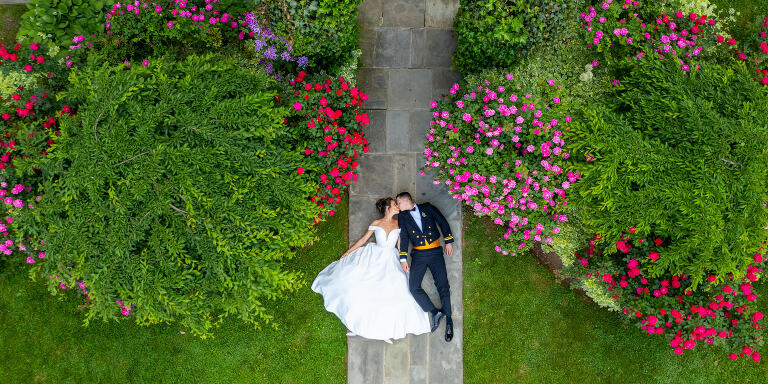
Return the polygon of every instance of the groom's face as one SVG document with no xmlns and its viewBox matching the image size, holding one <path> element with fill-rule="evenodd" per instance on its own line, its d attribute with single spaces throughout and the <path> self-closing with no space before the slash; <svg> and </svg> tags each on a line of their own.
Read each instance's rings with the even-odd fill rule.
<svg viewBox="0 0 768 384">
<path fill-rule="evenodd" d="M 410 199 L 404 197 L 398 199 L 398 207 L 401 211 L 405 210 L 409 210 L 413 209 L 413 205 Z"/>
</svg>

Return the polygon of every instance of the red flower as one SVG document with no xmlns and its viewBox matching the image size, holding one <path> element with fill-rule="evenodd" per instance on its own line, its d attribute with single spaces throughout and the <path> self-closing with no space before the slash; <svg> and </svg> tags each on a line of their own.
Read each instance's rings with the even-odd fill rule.
<svg viewBox="0 0 768 384">
<path fill-rule="evenodd" d="M 733 38 L 729 38 L 727 42 L 728 45 L 734 45 L 736 44 L 736 40 Z"/>
<path fill-rule="evenodd" d="M 33 67 L 30 65 L 28 64 L 24 66 L 24 70 L 27 72 L 31 72 L 33 71 Z"/>
<path fill-rule="evenodd" d="M 300 175 L 304 173 L 304 168 L 300 167 L 297 168 L 297 173 Z"/>
<path fill-rule="evenodd" d="M 663 242 L 660 238 L 656 238 L 654 241 L 654 243 L 658 246 L 660 246 Z"/>
<path fill-rule="evenodd" d="M 652 260 L 657 260 L 659 256 L 658 252 L 652 252 L 649 254 L 649 258 Z"/>
<path fill-rule="evenodd" d="M 11 116 L 7 113 L 3 113 L 0 117 L 4 120 L 9 120 Z"/>
<path fill-rule="evenodd" d="M 636 227 L 631 227 L 628 229 L 630 233 L 636 233 L 637 230 Z"/>
</svg>

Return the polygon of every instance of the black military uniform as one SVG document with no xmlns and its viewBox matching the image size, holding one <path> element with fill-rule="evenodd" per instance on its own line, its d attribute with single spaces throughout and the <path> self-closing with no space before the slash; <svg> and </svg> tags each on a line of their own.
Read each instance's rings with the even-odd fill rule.
<svg viewBox="0 0 768 384">
<path fill-rule="evenodd" d="M 421 230 L 409 211 L 401 211 L 398 217 L 400 232 L 400 240 L 399 253 L 401 262 L 407 261 L 409 243 L 413 243 L 412 260 L 410 269 L 409 288 L 416 301 L 426 312 L 435 313 L 436 308 L 422 287 L 423 277 L 428 266 L 432 274 L 440 297 L 442 307 L 441 311 L 447 316 L 451 316 L 450 290 L 442 248 L 439 243 L 439 237 L 438 226 L 443 235 L 445 244 L 450 244 L 454 242 L 448 222 L 437 208 L 429 203 L 415 204 L 420 212 Z"/>
</svg>

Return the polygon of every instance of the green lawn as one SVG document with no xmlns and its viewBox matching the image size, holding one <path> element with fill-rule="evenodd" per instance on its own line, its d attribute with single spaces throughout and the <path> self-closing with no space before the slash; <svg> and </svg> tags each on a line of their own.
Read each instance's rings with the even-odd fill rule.
<svg viewBox="0 0 768 384">
<path fill-rule="evenodd" d="M 324 310 L 321 296 L 311 291 L 308 285 L 320 270 L 346 250 L 348 206 L 346 198 L 333 217 L 319 225 L 319 240 L 311 247 L 300 251 L 296 258 L 287 263 L 288 267 L 304 272 L 309 283 L 297 293 L 273 306 L 282 325 L 281 330 L 266 329 L 258 332 L 234 318 L 225 322 L 212 339 L 203 340 L 188 334 L 180 334 L 181 328 L 174 325 L 138 326 L 128 321 L 105 323 L 98 321 L 86 328 L 81 325 L 82 315 L 76 308 L 83 300 L 70 294 L 64 301 L 51 296 L 43 286 L 27 279 L 26 266 L 18 263 L 0 263 L 0 383 L 67 382 L 94 383 L 140 382 L 217 383 L 344 383 L 346 375 L 346 345 L 345 328 L 337 318 Z"/>
<path fill-rule="evenodd" d="M 756 363 L 742 359 L 735 362 L 729 361 L 724 350 L 718 347 L 699 346 L 681 356 L 675 356 L 663 337 L 647 335 L 633 326 L 625 330 L 618 314 L 610 313 L 556 282 L 552 273 L 529 255 L 515 257 L 498 254 L 493 250 L 492 240 L 503 234 L 490 220 L 475 217 L 470 211 L 464 209 L 465 251 L 464 270 L 464 308 L 465 323 L 464 358 L 466 383 L 588 383 L 768 383 L 768 362 Z M 768 311 L 767 297 L 760 297 L 759 305 L 763 312 Z M 768 356 L 768 344 L 761 349 L 762 356 Z M 765 282 L 758 289 L 765 289 Z"/>
</svg>

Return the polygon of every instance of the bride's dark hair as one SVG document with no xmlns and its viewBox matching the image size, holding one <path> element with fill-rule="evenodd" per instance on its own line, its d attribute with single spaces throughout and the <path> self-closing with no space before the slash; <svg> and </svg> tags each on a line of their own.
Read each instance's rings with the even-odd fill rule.
<svg viewBox="0 0 768 384">
<path fill-rule="evenodd" d="M 376 201 L 376 208 L 383 217 L 386 211 L 386 208 L 390 207 L 394 200 L 392 197 L 386 197 L 380 199 Z"/>
</svg>

